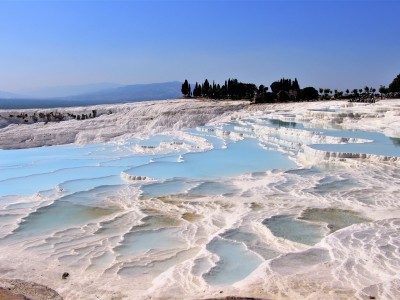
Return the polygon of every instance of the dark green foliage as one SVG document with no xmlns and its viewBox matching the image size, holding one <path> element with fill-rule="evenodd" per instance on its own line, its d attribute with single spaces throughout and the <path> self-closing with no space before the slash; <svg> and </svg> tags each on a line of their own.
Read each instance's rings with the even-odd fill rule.
<svg viewBox="0 0 400 300">
<path fill-rule="evenodd" d="M 277 96 L 276 94 L 271 92 L 267 92 L 265 95 L 264 99 L 265 103 L 272 103 L 277 102 Z"/>
<path fill-rule="evenodd" d="M 300 87 L 298 83 L 297 79 L 296 77 L 292 85 L 292 86 L 294 90 L 300 90 Z"/>
<path fill-rule="evenodd" d="M 393 83 L 390 83 L 389 87 L 389 91 L 393 93 L 395 93 L 400 92 L 400 74 L 391 82 Z"/>
<path fill-rule="evenodd" d="M 290 97 L 288 92 L 283 90 L 281 90 L 277 95 L 278 101 L 281 102 L 288 102 L 290 101 Z"/>
<path fill-rule="evenodd" d="M 274 81 L 276 82 L 273 82 L 270 86 L 273 93 L 278 93 L 281 89 L 282 91 L 281 85 L 279 81 Z"/>
<path fill-rule="evenodd" d="M 228 99 L 253 99 L 255 94 L 258 90 L 255 84 L 249 84 L 240 82 L 236 79 L 229 79 L 227 83 L 227 87 L 226 87 Z"/>
<path fill-rule="evenodd" d="M 193 96 L 196 97 L 200 97 L 201 95 L 201 85 L 200 85 L 196 82 L 193 92 Z"/>
<path fill-rule="evenodd" d="M 258 91 L 258 90 L 255 84 L 239 82 L 237 79 L 228 79 L 224 85 L 217 84 L 213 81 L 211 85 L 207 79 L 206 79 L 202 85 L 196 82 L 193 92 L 193 97 L 202 97 L 214 99 L 231 99 L 235 100 L 240 99 L 247 99 L 252 100 Z M 269 89 L 266 87 L 265 91 Z"/>
<path fill-rule="evenodd" d="M 181 91 L 184 96 L 190 96 L 190 86 L 187 80 L 186 79 L 182 85 Z"/>
<path fill-rule="evenodd" d="M 258 88 L 255 98 L 255 103 L 265 103 L 264 99 L 265 95 L 268 90 L 268 87 L 263 86 L 265 85 L 260 85 Z"/>
<path fill-rule="evenodd" d="M 317 90 L 313 87 L 306 87 L 302 89 L 300 93 L 300 98 L 304 100 L 313 100 L 318 99 L 318 97 L 319 95 Z"/>
<path fill-rule="evenodd" d="M 389 88 L 385 87 L 386 86 L 381 85 L 379 89 L 379 93 L 384 94 L 385 94 L 389 93 Z"/>
<path fill-rule="evenodd" d="M 319 91 L 313 87 L 307 87 L 301 89 L 297 79 L 292 80 L 283 78 L 274 82 L 270 86 L 272 92 L 268 92 L 268 87 L 262 84 L 257 87 L 255 84 L 241 82 L 236 79 L 229 79 L 222 85 L 217 84 L 213 81 L 211 85 L 207 78 L 202 85 L 196 82 L 193 92 L 193 97 L 201 97 L 213 99 L 226 99 L 239 100 L 243 99 L 252 100 L 256 103 L 272 103 L 279 102 L 320 100 L 324 99 L 329 100 L 334 97 L 336 99 L 350 99 L 350 101 L 362 101 L 366 99 L 374 100 L 376 96 L 376 88 L 365 86 L 364 89 L 354 89 L 350 92 L 349 88 L 344 92 L 337 89 L 333 90 L 326 88 L 319 88 Z M 382 95 L 394 91 L 390 97 L 396 96 L 396 91 L 400 91 L 400 73 L 393 81 L 388 89 L 382 85 L 379 90 Z M 185 80 L 182 86 L 182 92 L 186 96 L 192 96 L 190 84 Z"/>
<path fill-rule="evenodd" d="M 275 93 L 267 92 L 263 94 L 258 94 L 255 96 L 255 100 L 254 102 L 255 104 L 264 103 L 274 103 L 278 101 L 277 99 L 277 95 Z"/>
<path fill-rule="evenodd" d="M 277 94 L 281 91 L 285 91 L 287 92 L 291 90 L 299 90 L 300 88 L 297 79 L 294 80 L 282 78 L 281 80 L 273 82 L 271 85 L 271 91 Z"/>
<path fill-rule="evenodd" d="M 269 88 L 265 85 L 261 85 L 258 87 L 254 84 L 241 82 L 236 79 L 230 79 L 230 78 L 225 81 L 223 85 L 217 84 L 213 81 L 211 85 L 207 78 L 202 85 L 196 82 L 193 92 L 193 97 L 201 97 L 215 99 L 227 99 L 238 100 L 243 99 L 254 100 L 255 103 L 271 103 L 279 101 L 283 102 L 292 101 L 300 101 L 300 87 L 297 78 L 293 81 L 290 79 L 285 79 L 283 78 L 279 81 L 274 82 L 271 86 L 272 92 L 268 92 Z M 182 86 L 182 93 L 187 96 L 191 95 L 190 84 L 186 80 Z"/>
<path fill-rule="evenodd" d="M 265 86 L 261 84 L 258 89 L 257 94 L 259 95 L 263 95 L 268 91 L 268 87 L 265 87 Z"/>
<path fill-rule="evenodd" d="M 202 95 L 206 97 L 209 97 L 210 89 L 210 85 L 207 79 L 206 78 L 202 86 Z"/>
</svg>

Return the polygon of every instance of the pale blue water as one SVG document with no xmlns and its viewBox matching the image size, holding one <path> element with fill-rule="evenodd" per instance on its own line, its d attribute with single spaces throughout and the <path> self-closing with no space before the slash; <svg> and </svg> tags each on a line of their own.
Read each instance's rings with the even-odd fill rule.
<svg viewBox="0 0 400 300">
<path fill-rule="evenodd" d="M 195 195 L 226 195 L 234 193 L 239 191 L 236 187 L 227 183 L 215 182 L 204 182 L 195 187 L 189 191 L 190 194 Z"/>
<path fill-rule="evenodd" d="M 314 191 L 320 194 L 325 194 L 329 193 L 334 192 L 348 191 L 350 189 L 358 186 L 357 182 L 353 180 L 347 179 L 343 179 L 330 176 L 328 176 L 321 180 L 319 181 L 314 188 Z"/>
<path fill-rule="evenodd" d="M 374 142 L 366 143 L 361 143 L 353 144 L 355 143 L 346 144 L 312 145 L 313 148 L 321 150 L 339 152 L 363 153 L 387 156 L 395 156 L 400 157 L 400 149 L 398 139 L 388 137 L 383 134 L 376 132 L 371 132 L 355 130 L 327 129 L 319 129 L 317 130 L 325 135 L 337 137 L 355 138 L 372 140 Z"/>
<path fill-rule="evenodd" d="M 351 225 L 371 221 L 365 218 L 358 214 L 352 211 L 345 210 L 332 208 L 322 209 L 314 208 L 310 208 L 303 211 L 303 212 L 300 218 L 306 220 L 317 222 L 321 222 L 326 223 L 331 232 L 333 232 Z"/>
<path fill-rule="evenodd" d="M 126 183 L 127 182 L 123 181 L 119 175 L 113 175 L 109 176 L 96 178 L 84 179 L 79 179 L 67 181 L 59 185 L 62 189 L 64 193 L 74 193 L 80 191 L 86 191 L 94 188 L 100 186 L 109 185 L 107 186 L 116 185 L 121 185 Z"/>
<path fill-rule="evenodd" d="M 230 230 L 220 235 L 224 238 L 232 241 L 241 243 L 245 244 L 247 248 L 258 254 L 266 260 L 276 257 L 280 254 L 276 251 L 270 248 L 270 245 L 265 245 L 263 242 L 262 237 L 250 232 L 244 232 L 237 229 L 233 229 L 235 230 Z"/>
<path fill-rule="evenodd" d="M 192 187 L 196 186 L 196 183 L 184 180 L 174 179 L 159 183 L 154 183 L 143 185 L 141 188 L 143 197 L 155 197 L 171 195 L 176 194 L 183 193 L 187 191 Z"/>
<path fill-rule="evenodd" d="M 101 202 L 108 197 L 114 195 L 119 188 L 115 186 L 100 186 L 88 191 L 73 194 L 60 198 L 51 204 L 40 208 L 23 219 L 14 233 L 10 238 L 23 238 L 29 235 L 37 235 L 48 234 L 53 232 L 73 227 L 78 228 L 83 225 L 103 218 L 117 211 L 117 209 L 111 207 L 107 208 L 101 207 Z"/>
<path fill-rule="evenodd" d="M 4 180 L 0 181 L 0 190 L 2 195 L 32 195 L 38 192 L 54 188 L 58 185 L 66 181 L 85 179 L 110 176 L 118 174 L 125 169 L 122 167 L 101 167 L 98 166 L 94 167 L 82 167 L 61 169 L 53 172 L 38 174 Z"/>
<path fill-rule="evenodd" d="M 227 183 L 215 182 L 202 182 L 180 178 L 175 178 L 162 182 L 157 182 L 143 185 L 141 188 L 142 192 L 142 197 L 146 198 L 149 197 L 157 197 L 170 195 L 183 194 L 187 194 L 193 196 L 202 196 L 225 195 L 229 195 L 234 193 L 238 191 L 236 187 Z"/>
<path fill-rule="evenodd" d="M 212 145 L 214 149 L 219 149 L 223 148 L 224 144 L 224 140 L 217 136 L 214 131 L 207 132 L 201 131 L 196 130 L 198 129 L 189 129 L 184 131 L 194 136 L 198 136 L 204 138 Z M 209 128 L 208 127 L 205 127 L 205 128 Z M 212 128 L 213 127 L 209 127 L 210 128 Z"/>
<path fill-rule="evenodd" d="M 344 133 L 330 131 L 329 135 L 341 136 L 342 137 L 355 137 L 371 139 L 374 141 L 369 143 L 345 144 L 315 144 L 311 147 L 319 150 L 336 152 L 353 153 L 361 153 L 388 156 L 400 157 L 400 148 L 395 139 L 391 139 L 382 134 L 377 133 L 363 132 L 358 131 L 350 132 L 342 132 Z"/>
<path fill-rule="evenodd" d="M 294 167 L 294 163 L 285 156 L 279 152 L 266 150 L 261 147 L 255 139 L 248 139 L 229 144 L 226 149 L 216 149 L 200 153 L 190 153 L 183 156 L 184 163 L 160 162 L 152 163 L 131 169 L 127 171 L 128 174 L 144 176 L 159 179 L 165 179 L 178 177 L 195 178 L 214 178 L 231 176 L 235 176 L 251 172 L 264 171 L 275 169 L 289 168 Z"/>
<path fill-rule="evenodd" d="M 267 123 L 269 126 L 273 127 L 278 128 L 282 127 L 287 128 L 304 129 L 304 126 L 300 123 L 294 122 L 284 121 L 277 119 L 264 119 Z"/>
<path fill-rule="evenodd" d="M 102 162 L 99 163 L 100 166 L 108 166 L 127 167 L 138 166 L 143 164 L 150 163 L 151 159 L 155 158 L 155 156 L 132 156 L 128 157 L 125 157 L 109 160 Z"/>
<path fill-rule="evenodd" d="M 45 147 L 33 148 L 10 150 L 0 150 L 0 167 L 6 167 L 26 165 L 32 164 L 32 162 L 44 160 L 68 158 L 68 159 L 75 158 L 83 157 L 87 157 L 91 152 L 99 147 L 98 145 L 89 145 L 82 147 L 78 146 L 66 145 L 64 146 L 57 146 Z"/>
<path fill-rule="evenodd" d="M 321 226 L 311 223 L 296 219 L 294 216 L 280 215 L 282 216 L 274 216 L 263 221 L 263 224 L 267 226 L 275 236 L 280 237 L 299 243 L 310 245 L 314 245 L 320 241 L 324 237 L 324 232 Z"/>
<path fill-rule="evenodd" d="M 277 128 L 282 127 L 300 129 L 308 131 L 317 132 L 323 135 L 336 137 L 355 138 L 372 140 L 374 142 L 368 143 L 361 143 L 353 144 L 355 143 L 343 144 L 316 144 L 312 145 L 312 148 L 325 151 L 352 153 L 362 153 L 379 155 L 400 157 L 400 140 L 397 138 L 391 138 L 377 132 L 371 132 L 356 130 L 346 130 L 330 128 L 309 128 L 304 126 L 304 124 L 293 122 L 289 122 L 272 119 L 262 119 L 266 122 L 263 125 L 270 127 Z M 300 140 L 295 137 L 286 136 L 277 134 L 271 135 L 281 139 L 293 142 L 307 142 L 304 138 Z M 336 110 L 325 109 L 320 111 L 328 112 Z"/>
<path fill-rule="evenodd" d="M 263 261 L 259 256 L 252 252 L 247 250 L 247 248 L 243 244 L 218 237 L 214 239 L 207 245 L 207 249 L 211 252 L 217 254 L 220 259 L 217 263 L 218 264 L 202 277 L 211 285 L 230 285 L 245 278 L 259 266 Z"/>
<path fill-rule="evenodd" d="M 124 239 L 120 246 L 114 249 L 117 253 L 124 255 L 135 255 L 141 252 L 152 250 L 162 250 L 174 248 L 180 248 L 184 247 L 184 242 L 178 237 L 179 230 L 175 228 L 161 228 L 163 229 L 151 230 L 146 230 L 134 232 L 129 234 L 125 235 Z"/>
<path fill-rule="evenodd" d="M 16 150 L 0 150 L 0 203 L 9 211 L 0 214 L 0 225 L 20 219 L 17 229 L 0 243 L 14 242 L 31 237 L 47 237 L 71 228 L 78 228 L 98 222 L 103 222 L 102 232 L 118 231 L 119 224 L 125 224 L 117 218 L 110 222 L 112 229 L 106 229 L 107 219 L 123 210 L 114 202 L 123 188 L 129 200 L 150 203 L 142 223 L 130 227 L 113 250 L 119 256 L 137 256 L 149 251 L 189 251 L 187 242 L 182 236 L 182 224 L 195 227 L 196 218 L 182 218 L 183 209 L 170 216 L 163 216 L 158 206 L 163 201 L 155 197 L 171 196 L 184 198 L 189 207 L 191 199 L 203 204 L 199 199 L 204 199 L 205 205 L 209 199 L 203 196 L 215 196 L 229 200 L 232 195 L 246 195 L 230 181 L 229 177 L 247 174 L 263 174 L 267 171 L 285 169 L 290 176 L 315 176 L 321 172 L 318 168 L 292 170 L 296 165 L 287 155 L 277 151 L 265 150 L 256 138 L 247 138 L 237 142 L 226 136 L 220 137 L 213 131 L 190 129 L 185 132 L 205 139 L 214 146 L 213 150 L 188 153 L 186 149 L 179 149 L 168 154 L 137 155 L 131 150 L 135 145 L 156 147 L 161 143 L 186 143 L 196 147 L 195 141 L 172 138 L 168 136 L 156 135 L 145 140 L 131 139 L 124 145 L 109 143 L 80 146 L 69 145 Z M 210 271 L 202 276 L 210 285 L 229 285 L 246 278 L 264 261 L 276 257 L 281 254 L 261 242 L 258 235 L 237 229 L 227 231 L 211 240 L 205 247 L 220 259 Z M 349 211 L 308 209 L 298 218 L 291 215 L 277 215 L 267 219 L 263 223 L 276 236 L 307 245 L 316 245 L 327 233 L 324 223 L 333 231 L 366 220 Z M 266 126 L 309 130 L 332 136 L 371 139 L 373 143 L 341 145 L 312 145 L 318 149 L 332 151 L 355 152 L 394 156 L 400 156 L 400 139 L 392 139 L 378 133 L 329 129 L 306 128 L 300 123 L 264 119 Z M 310 192 L 321 195 L 357 188 L 357 183 L 347 178 L 327 176 L 317 182 Z M 57 195 L 54 202 L 42 203 L 41 197 L 15 204 L 12 195 L 29 196 L 39 193 L 44 196 Z M 233 121 L 220 126 L 221 130 L 242 132 L 239 127 L 250 130 L 254 120 L 248 120 L 248 124 Z M 120 172 L 154 178 L 151 182 L 123 180 Z M 274 185 L 277 191 L 290 192 L 294 181 L 289 177 L 287 181 Z M 175 261 L 182 261 L 193 254 L 178 254 Z M 23 209 L 31 211 L 26 215 L 18 215 Z M 171 266 L 176 262 L 170 261 L 163 266 Z M 291 137 L 275 135 L 289 141 Z M 248 192 L 249 203 L 254 194 Z M 199 214 L 198 219 L 203 221 L 206 217 Z M 139 268 L 126 273 L 141 272 Z M 141 192 L 141 196 L 136 199 L 137 192 Z"/>
<path fill-rule="evenodd" d="M 336 109 L 324 108 L 326 109 L 309 109 L 310 111 L 323 112 L 336 112 L 340 110 Z"/>
</svg>

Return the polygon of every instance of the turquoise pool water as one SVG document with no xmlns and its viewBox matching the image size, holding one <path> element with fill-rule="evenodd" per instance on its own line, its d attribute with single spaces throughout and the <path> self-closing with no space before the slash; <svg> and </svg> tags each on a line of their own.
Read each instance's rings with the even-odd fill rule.
<svg viewBox="0 0 400 300">
<path fill-rule="evenodd" d="M 145 176 L 158 179 L 165 179 L 178 177 L 197 178 L 213 178 L 235 176 L 247 173 L 294 167 L 294 163 L 281 153 L 274 151 L 266 150 L 261 147 L 256 139 L 248 139 L 229 144 L 226 149 L 216 149 L 199 153 L 190 153 L 183 156 L 184 163 L 164 162 L 156 162 L 133 168 L 127 171 L 128 174 L 135 175 Z"/>
<path fill-rule="evenodd" d="M 197 274 L 210 285 L 224 286 L 233 284 L 246 278 L 263 263 L 281 255 L 280 250 L 263 241 L 263 237 L 274 236 L 294 242 L 291 247 L 312 247 L 329 234 L 354 224 L 369 222 L 365 218 L 349 210 L 299 207 L 300 213 L 276 213 L 273 217 L 264 202 L 285 201 L 284 196 L 292 193 L 294 184 L 301 185 L 299 177 L 307 184 L 314 182 L 304 193 L 317 197 L 324 197 L 359 188 L 358 183 L 347 176 L 321 175 L 327 170 L 317 167 L 300 170 L 286 152 L 278 145 L 271 151 L 255 137 L 254 124 L 277 128 L 301 129 L 331 136 L 370 139 L 372 143 L 311 145 L 318 150 L 369 153 L 400 157 L 400 139 L 388 138 L 382 134 L 371 132 L 308 128 L 300 123 L 268 119 L 248 119 L 203 128 L 189 129 L 179 138 L 160 134 L 144 139 L 130 139 L 123 144 L 109 143 L 80 146 L 70 145 L 14 150 L 0 150 L 0 221 L 0 246 L 32 239 L 32 244 L 40 240 L 47 242 L 73 230 L 90 232 L 89 237 L 74 237 L 77 244 L 86 238 L 91 242 L 106 236 L 96 248 L 106 247 L 108 253 L 96 256 L 99 264 L 118 260 L 122 267 L 116 273 L 125 276 L 137 276 L 160 273 L 202 253 Z M 274 133 L 273 137 L 292 142 L 307 142 L 288 135 Z M 122 173 L 137 176 L 147 176 L 146 180 L 127 179 Z M 165 143 L 177 146 L 165 151 L 159 145 Z M 243 185 L 233 176 L 252 174 L 243 178 Z M 238 219 L 230 224 L 230 212 Z M 222 132 L 238 133 L 231 136 Z M 147 260 L 142 266 L 134 261 L 141 262 Z M 266 193 L 263 199 L 258 193 Z M 14 227 L 6 233 L 10 226 L 10 222 Z M 239 133 L 250 133 L 243 137 Z M 210 143 L 204 148 L 204 142 Z M 103 255 L 108 259 L 100 259 Z"/>
</svg>

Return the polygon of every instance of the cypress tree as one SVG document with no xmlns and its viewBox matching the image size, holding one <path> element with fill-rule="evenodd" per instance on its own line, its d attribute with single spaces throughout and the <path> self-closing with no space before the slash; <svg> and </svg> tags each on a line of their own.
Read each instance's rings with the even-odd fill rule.
<svg viewBox="0 0 400 300">
<path fill-rule="evenodd" d="M 184 82 L 182 85 L 181 91 L 184 96 L 189 96 L 190 92 L 190 86 L 186 78 Z"/>
<path fill-rule="evenodd" d="M 209 97 L 210 84 L 209 83 L 207 79 L 206 78 L 203 84 L 202 89 L 203 96 L 208 97 Z"/>
<path fill-rule="evenodd" d="M 296 77 L 293 83 L 292 88 L 295 90 L 299 90 L 300 88 L 299 84 L 298 83 L 298 82 Z"/>
<path fill-rule="evenodd" d="M 389 88 L 390 92 L 394 93 L 395 92 L 400 92 L 400 73 L 392 82 L 391 84 L 390 82 Z"/>
</svg>

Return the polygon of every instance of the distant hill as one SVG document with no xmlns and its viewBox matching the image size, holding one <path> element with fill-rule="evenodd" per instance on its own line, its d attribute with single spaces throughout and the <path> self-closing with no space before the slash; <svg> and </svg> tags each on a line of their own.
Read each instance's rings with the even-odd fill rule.
<svg viewBox="0 0 400 300">
<path fill-rule="evenodd" d="M 175 81 L 176 82 L 171 82 L 147 84 L 142 84 L 128 85 L 112 89 L 110 89 L 89 93 L 64 98 L 64 99 L 92 101 L 103 103 L 128 102 L 133 101 L 158 100 L 167 99 L 173 99 L 181 96 L 181 87 L 182 83 Z"/>
<path fill-rule="evenodd" d="M 44 87 L 28 89 L 24 89 L 17 92 L 24 95 L 28 98 L 44 99 L 45 98 L 53 98 L 66 97 L 74 95 L 78 95 L 95 92 L 102 90 L 117 88 L 124 85 L 113 83 L 95 83 L 91 84 L 73 85 L 62 86 Z"/>
<path fill-rule="evenodd" d="M 4 92 L 5 91 L 0 91 L 0 99 L 6 99 L 15 98 L 19 98 L 24 97 L 23 95 L 19 95 L 14 93 Z"/>
<path fill-rule="evenodd" d="M 133 102 L 155 100 L 174 99 L 181 96 L 181 87 L 182 83 L 175 81 L 176 82 L 171 82 L 147 84 L 137 84 L 105 89 L 94 92 L 78 95 L 65 97 L 43 98 L 23 98 L 21 97 L 11 98 L 0 97 L 0 109 L 23 108 L 42 108 L 59 107 L 80 106 L 102 104 L 107 104 Z"/>
</svg>

